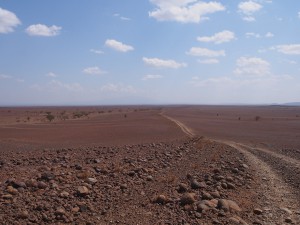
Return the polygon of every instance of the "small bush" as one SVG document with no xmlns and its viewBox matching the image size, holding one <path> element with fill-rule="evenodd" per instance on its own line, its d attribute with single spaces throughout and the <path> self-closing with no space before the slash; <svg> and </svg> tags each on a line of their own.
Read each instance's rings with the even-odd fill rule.
<svg viewBox="0 0 300 225">
<path fill-rule="evenodd" d="M 47 114 L 46 117 L 50 122 L 53 120 L 54 120 L 55 116 L 51 114 Z"/>
<path fill-rule="evenodd" d="M 260 116 L 255 116 L 255 121 L 258 121 L 262 118 Z"/>
</svg>

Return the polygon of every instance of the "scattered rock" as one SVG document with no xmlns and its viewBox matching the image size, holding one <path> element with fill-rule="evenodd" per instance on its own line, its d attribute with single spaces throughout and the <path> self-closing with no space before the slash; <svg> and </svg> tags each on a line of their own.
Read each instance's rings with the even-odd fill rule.
<svg viewBox="0 0 300 225">
<path fill-rule="evenodd" d="M 29 214 L 27 210 L 23 210 L 19 215 L 18 217 L 22 219 L 27 219 L 29 216 Z"/>
<path fill-rule="evenodd" d="M 232 201 L 233 200 L 220 199 L 218 202 L 217 208 L 218 207 L 220 209 L 224 210 L 226 212 L 230 211 L 232 212 L 237 211 L 235 212 L 240 212 L 241 210 L 241 209 L 236 202 Z"/>
<path fill-rule="evenodd" d="M 154 197 L 152 201 L 155 203 L 162 204 L 164 204 L 168 202 L 168 200 L 166 196 L 161 194 L 162 195 L 158 195 Z"/>
<path fill-rule="evenodd" d="M 77 189 L 77 191 L 78 195 L 83 196 L 87 196 L 89 193 L 89 189 L 87 187 L 83 186 L 79 186 Z"/>
<path fill-rule="evenodd" d="M 180 199 L 180 203 L 183 205 L 191 204 L 195 203 L 196 199 L 195 201 L 195 193 L 186 193 L 182 195 Z"/>
<path fill-rule="evenodd" d="M 182 183 L 180 183 L 178 188 L 178 192 L 181 193 L 187 192 L 188 190 L 188 186 L 186 184 Z"/>
<path fill-rule="evenodd" d="M 253 210 L 254 214 L 259 215 L 261 215 L 263 212 L 264 211 L 258 208 L 256 208 Z"/>
</svg>

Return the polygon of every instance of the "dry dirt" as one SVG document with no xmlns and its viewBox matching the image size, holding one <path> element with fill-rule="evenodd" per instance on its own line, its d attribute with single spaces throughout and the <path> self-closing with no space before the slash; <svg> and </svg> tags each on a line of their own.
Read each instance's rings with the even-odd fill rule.
<svg viewBox="0 0 300 225">
<path fill-rule="evenodd" d="M 0 224 L 200 224 L 300 224 L 300 107 L 259 107 L 207 106 L 157 107 L 136 106 L 124 107 L 110 107 L 0 108 Z M 50 113 L 55 118 L 50 122 L 47 118 Z"/>
</svg>

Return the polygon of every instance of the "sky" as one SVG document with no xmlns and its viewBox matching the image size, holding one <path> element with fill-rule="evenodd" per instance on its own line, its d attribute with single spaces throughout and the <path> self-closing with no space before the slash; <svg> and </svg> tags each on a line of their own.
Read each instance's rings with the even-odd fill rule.
<svg viewBox="0 0 300 225">
<path fill-rule="evenodd" d="M 0 106 L 19 105 L 87 105 L 140 104 L 267 104 L 291 102 L 300 102 L 300 0 L 237 0 L 233 1 L 165 0 L 66 0 L 62 1 L 38 0 L 0 0 Z"/>
</svg>

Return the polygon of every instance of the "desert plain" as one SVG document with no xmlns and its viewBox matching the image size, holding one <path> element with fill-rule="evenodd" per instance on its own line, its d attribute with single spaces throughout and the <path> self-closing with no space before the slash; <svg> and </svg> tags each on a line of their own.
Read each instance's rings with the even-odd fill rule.
<svg viewBox="0 0 300 225">
<path fill-rule="evenodd" d="M 0 224 L 190 224 L 300 224 L 300 107 L 286 106 L 184 106 L 97 106 L 75 107 L 0 107 Z"/>
</svg>

